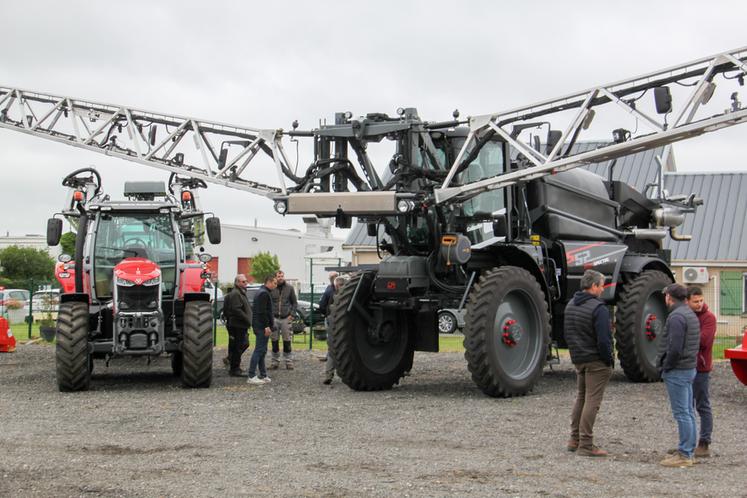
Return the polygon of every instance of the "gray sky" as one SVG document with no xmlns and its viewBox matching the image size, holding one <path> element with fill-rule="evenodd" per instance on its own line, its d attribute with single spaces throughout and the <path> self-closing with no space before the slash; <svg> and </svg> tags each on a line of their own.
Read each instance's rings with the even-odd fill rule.
<svg viewBox="0 0 747 498">
<path fill-rule="evenodd" d="M 390 1 L 303 1 L 263 2 L 129 1 L 125 2 L 2 0 L 3 48 L 0 52 L 0 84 L 9 86 L 260 128 L 288 127 L 295 118 L 307 129 L 338 111 L 393 113 L 397 107 L 417 107 L 423 117 L 432 120 L 448 119 L 456 107 L 466 116 L 498 111 L 629 77 L 747 44 L 739 25 L 747 16 L 747 1 L 518 2 Z M 119 197 L 126 179 L 167 179 L 166 172 L 2 129 L 0 135 L 0 234 L 43 233 L 47 218 L 62 207 L 65 192 L 59 181 L 73 169 L 94 164 L 102 174 L 106 190 Z M 740 126 L 674 145 L 680 171 L 747 170 L 743 147 L 747 127 Z M 251 224 L 256 217 L 263 226 L 302 226 L 301 219 L 276 215 L 267 199 L 212 185 L 202 196 L 203 204 L 228 223 Z"/>
</svg>

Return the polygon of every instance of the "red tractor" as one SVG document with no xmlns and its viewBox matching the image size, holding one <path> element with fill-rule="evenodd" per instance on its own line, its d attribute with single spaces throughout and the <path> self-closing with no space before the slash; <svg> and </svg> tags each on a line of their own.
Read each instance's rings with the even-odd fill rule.
<svg viewBox="0 0 747 498">
<path fill-rule="evenodd" d="M 88 389 L 95 359 L 103 359 L 108 363 L 113 357 L 171 355 L 172 369 L 186 387 L 207 387 L 211 384 L 213 343 L 211 306 L 204 288 L 210 254 L 194 251 L 202 242 L 205 230 L 211 243 L 221 243 L 220 220 L 215 217 L 206 218 L 198 206 L 196 189 L 207 187 L 203 181 L 171 174 L 167 191 L 164 182 L 125 182 L 125 200 L 112 200 L 101 192 L 101 177 L 95 169 L 85 168 L 72 173 L 63 180 L 63 185 L 71 188 L 66 210 L 47 221 L 47 243 L 53 246 L 58 244 L 62 233 L 62 215 L 77 229 L 75 255 L 62 254 L 56 267 L 56 276 L 62 287 L 56 334 L 56 372 L 60 391 L 79 391 Z"/>
</svg>

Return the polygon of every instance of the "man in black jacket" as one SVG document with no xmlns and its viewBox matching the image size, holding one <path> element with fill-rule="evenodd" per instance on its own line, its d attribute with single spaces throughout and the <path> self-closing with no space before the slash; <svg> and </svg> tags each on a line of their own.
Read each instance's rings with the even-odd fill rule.
<svg viewBox="0 0 747 498">
<path fill-rule="evenodd" d="M 593 270 L 586 270 L 580 281 L 580 289 L 567 305 L 564 318 L 565 336 L 571 358 L 577 372 L 577 398 L 572 412 L 571 437 L 567 445 L 568 451 L 576 451 L 579 456 L 604 457 L 608 453 L 593 444 L 593 425 L 603 398 L 604 391 L 611 375 L 614 364 L 612 349 L 610 314 L 605 303 L 599 298 L 604 291 L 605 275 Z"/>
<path fill-rule="evenodd" d="M 697 426 L 695 417 L 692 385 L 696 375 L 696 365 L 700 342 L 700 323 L 697 317 L 686 303 L 687 289 L 679 284 L 671 284 L 664 289 L 665 301 L 670 311 L 666 321 L 663 334 L 659 338 L 659 345 L 657 363 L 669 397 L 673 417 L 677 423 L 679 435 L 678 451 L 660 462 L 661 465 L 669 467 L 688 467 L 693 465 L 693 455 L 697 438 Z"/>
<path fill-rule="evenodd" d="M 252 312 L 250 304 L 246 295 L 246 289 L 248 281 L 244 274 L 240 274 L 235 277 L 233 289 L 225 296 L 223 312 L 226 318 L 229 339 L 228 354 L 229 376 L 240 376 L 245 373 L 240 369 L 241 357 L 244 352 L 249 346 L 248 333 L 248 329 L 251 325 L 252 319 Z"/>
<path fill-rule="evenodd" d="M 267 351 L 267 344 L 273 328 L 274 324 L 272 301 L 270 293 L 276 286 L 276 281 L 274 276 L 268 276 L 254 297 L 253 304 L 252 328 L 255 335 L 255 349 L 252 355 L 249 368 L 247 383 L 252 384 L 262 384 L 269 383 L 270 379 L 267 375 L 265 363 L 265 358 Z M 256 374 L 259 367 L 259 378 Z"/>
</svg>

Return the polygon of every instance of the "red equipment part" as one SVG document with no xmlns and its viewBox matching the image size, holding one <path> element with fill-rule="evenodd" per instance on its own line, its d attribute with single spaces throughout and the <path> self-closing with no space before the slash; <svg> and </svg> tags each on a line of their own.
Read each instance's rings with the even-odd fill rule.
<svg viewBox="0 0 747 498">
<path fill-rule="evenodd" d="M 191 260 L 187 260 L 186 263 L 193 266 L 185 269 L 182 273 L 182 279 L 179 291 L 178 298 L 183 299 L 185 293 L 194 293 L 203 292 L 205 279 L 201 276 L 206 270 L 205 264 L 199 267 L 195 265 L 201 265 L 200 261 Z"/>
<path fill-rule="evenodd" d="M 4 317 L 0 317 L 0 352 L 14 352 L 16 348 L 16 340 L 11 331 L 9 325 L 8 321 Z"/>
<path fill-rule="evenodd" d="M 725 358 L 730 359 L 732 369 L 735 375 L 743 384 L 747 385 L 747 329 L 744 334 L 741 347 L 724 350 Z"/>
<path fill-rule="evenodd" d="M 55 267 L 55 276 L 62 288 L 62 293 L 66 294 L 75 292 L 75 272 L 74 263 L 70 262 L 66 263 L 58 262 Z"/>
</svg>

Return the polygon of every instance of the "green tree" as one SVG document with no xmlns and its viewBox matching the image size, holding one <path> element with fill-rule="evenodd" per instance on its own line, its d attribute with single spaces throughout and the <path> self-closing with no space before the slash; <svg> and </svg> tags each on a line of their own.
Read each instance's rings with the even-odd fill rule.
<svg viewBox="0 0 747 498">
<path fill-rule="evenodd" d="M 280 268 L 279 262 L 277 256 L 273 255 L 268 252 L 260 252 L 252 258 L 252 264 L 251 275 L 257 283 L 263 283 L 265 278 L 270 275 L 274 275 Z"/>
<path fill-rule="evenodd" d="M 75 254 L 76 235 L 73 231 L 64 233 L 61 237 L 60 242 L 62 253 L 74 256 Z"/>
<path fill-rule="evenodd" d="M 6 280 L 19 283 L 26 282 L 33 280 L 39 281 L 50 280 L 53 278 L 55 262 L 46 251 L 30 248 L 14 246 L 10 246 L 0 251 L 0 262 L 3 268 L 1 276 Z"/>
</svg>

